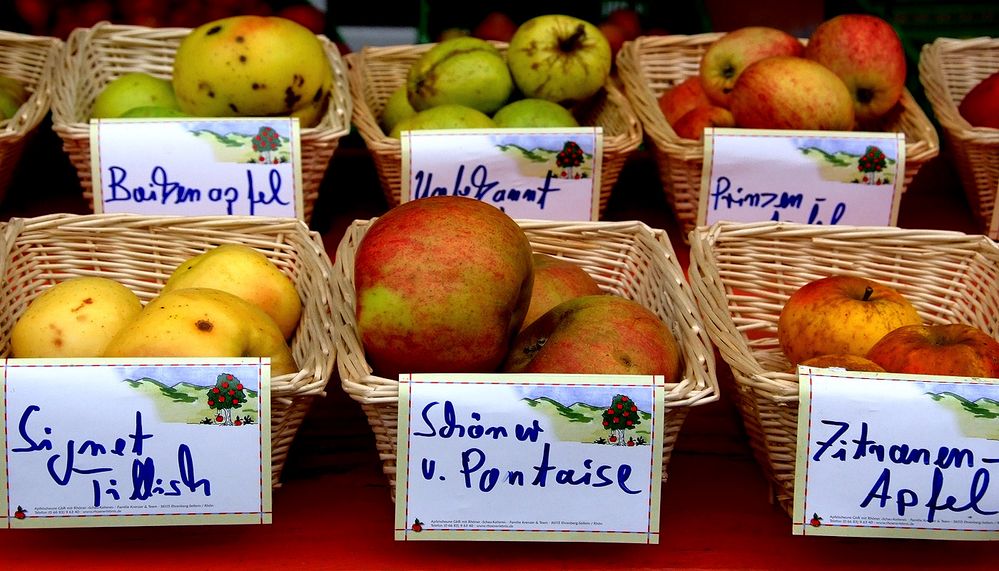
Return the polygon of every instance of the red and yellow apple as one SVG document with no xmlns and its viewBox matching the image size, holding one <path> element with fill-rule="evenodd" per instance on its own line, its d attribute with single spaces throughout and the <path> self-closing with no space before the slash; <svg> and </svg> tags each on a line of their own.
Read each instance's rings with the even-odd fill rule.
<svg viewBox="0 0 999 571">
<path fill-rule="evenodd" d="M 820 24 L 810 36 L 804 56 L 823 65 L 842 79 L 854 101 L 855 115 L 859 122 L 871 121 L 884 115 L 895 106 L 904 90 L 906 75 L 906 59 L 900 39 L 890 24 L 879 17 L 865 14 L 844 14 L 832 18 Z"/>
<path fill-rule="evenodd" d="M 900 327 L 888 333 L 873 346 L 867 354 L 867 358 L 877 363 L 889 372 L 915 374 L 989 378 L 999 380 L 999 341 L 978 327 L 961 323 L 927 325 L 921 324 Z"/>
<path fill-rule="evenodd" d="M 472 30 L 472 36 L 489 41 L 509 42 L 513 35 L 516 31 L 517 25 L 507 13 L 500 11 L 492 11 L 485 16 Z"/>
<path fill-rule="evenodd" d="M 704 129 L 714 127 L 732 127 L 736 125 L 733 115 L 728 109 L 716 106 L 696 107 L 684 115 L 673 125 L 675 133 L 682 138 L 699 140 L 703 138 Z"/>
<path fill-rule="evenodd" d="M 887 333 L 904 325 L 920 324 L 921 320 L 914 306 L 900 293 L 890 286 L 858 276 L 846 275 L 834 275 L 808 282 L 790 295 L 780 313 L 777 328 L 779 345 L 792 366 L 816 356 L 841 353 L 865 356 L 873 345 Z"/>
<path fill-rule="evenodd" d="M 749 66 L 755 62 L 771 56 L 801 56 L 805 52 L 801 42 L 793 36 L 781 30 L 763 26 L 749 26 L 728 32 L 708 46 L 700 61 L 699 72 L 704 89 L 710 99 L 718 106 L 729 107 L 730 103 L 731 93 L 740 74 Z"/>
<path fill-rule="evenodd" d="M 391 378 L 403 372 L 492 372 L 503 361 L 510 343 L 519 330 L 530 300 L 532 285 L 532 248 L 521 227 L 500 209 L 474 199 L 454 196 L 438 196 L 406 202 L 391 209 L 371 225 L 356 250 L 354 265 L 357 327 L 367 359 L 377 374 Z"/>
<path fill-rule="evenodd" d="M 517 336 L 502 367 L 503 372 L 517 373 L 643 374 L 665 375 L 667 382 L 676 382 L 682 373 L 680 351 L 676 340 L 669 328 L 656 314 L 639 303 L 617 295 L 604 294 L 577 297 L 564 302 L 547 312 Z"/>
<path fill-rule="evenodd" d="M 958 108 L 959 112 L 972 126 L 999 129 L 999 70 L 974 86 L 961 101 Z"/>
<path fill-rule="evenodd" d="M 529 307 L 521 328 L 524 329 L 544 314 L 564 301 L 585 295 L 595 295 L 603 293 L 598 284 L 589 274 L 578 265 L 567 260 L 546 254 L 534 253 L 533 258 L 534 279 Z"/>
<path fill-rule="evenodd" d="M 730 108 L 737 126 L 745 128 L 811 130 L 852 130 L 854 123 L 854 105 L 848 89 L 839 77 L 821 64 L 800 57 L 774 56 L 755 62 L 743 71 L 731 92 Z"/>
<path fill-rule="evenodd" d="M 658 98 L 658 105 L 670 125 L 674 127 L 678 120 L 690 111 L 698 107 L 710 107 L 712 103 L 703 89 L 699 75 L 694 75 L 675 85 L 665 90 Z"/>
</svg>

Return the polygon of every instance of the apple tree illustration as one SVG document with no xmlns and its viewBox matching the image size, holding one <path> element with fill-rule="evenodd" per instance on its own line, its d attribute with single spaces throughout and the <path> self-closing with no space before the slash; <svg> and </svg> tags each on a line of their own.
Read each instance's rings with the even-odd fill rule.
<svg viewBox="0 0 999 571">
<path fill-rule="evenodd" d="M 639 412 L 636 404 L 625 395 L 618 394 L 613 397 L 610 405 L 602 414 L 602 423 L 611 433 L 608 439 L 609 444 L 626 446 L 625 431 L 637 427 L 640 423 Z"/>
<path fill-rule="evenodd" d="M 881 184 L 886 181 L 882 179 L 878 179 L 877 175 L 885 169 L 887 163 L 885 154 L 876 146 L 867 146 L 865 153 L 858 160 L 857 170 L 865 174 L 863 181 L 868 184 Z"/>
<path fill-rule="evenodd" d="M 580 178 L 580 174 L 574 174 L 574 169 L 582 165 L 584 159 L 584 155 L 582 150 L 578 144 L 572 141 L 566 141 L 562 149 L 556 156 L 556 164 L 561 170 L 560 178 Z"/>
<path fill-rule="evenodd" d="M 232 410 L 241 408 L 247 397 L 243 386 L 236 377 L 228 373 L 223 373 L 218 375 L 215 385 L 207 390 L 206 397 L 207 403 L 210 408 L 216 411 L 215 422 L 226 425 L 233 425 Z M 242 422 L 238 417 L 234 425 L 241 426 Z"/>
<path fill-rule="evenodd" d="M 253 138 L 252 143 L 254 151 L 259 154 L 258 161 L 262 163 L 274 163 L 278 162 L 273 156 L 273 152 L 277 150 L 281 145 L 281 139 L 277 132 L 272 128 L 264 125 Z"/>
</svg>

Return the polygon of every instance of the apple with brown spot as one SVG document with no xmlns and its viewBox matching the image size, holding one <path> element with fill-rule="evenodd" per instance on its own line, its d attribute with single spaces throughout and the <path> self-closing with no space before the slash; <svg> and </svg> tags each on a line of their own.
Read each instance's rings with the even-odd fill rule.
<svg viewBox="0 0 999 571">
<path fill-rule="evenodd" d="M 978 327 L 962 323 L 944 324 L 923 324 L 904 326 L 889 332 L 870 349 L 866 357 L 877 363 L 889 372 L 900 373 L 999 379 L 999 341 Z"/>
</svg>

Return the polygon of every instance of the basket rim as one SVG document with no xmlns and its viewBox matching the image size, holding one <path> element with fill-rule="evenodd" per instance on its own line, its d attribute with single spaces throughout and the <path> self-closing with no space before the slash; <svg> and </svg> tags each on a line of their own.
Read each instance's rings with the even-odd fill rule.
<svg viewBox="0 0 999 571">
<path fill-rule="evenodd" d="M 642 233 L 659 238 L 658 242 L 667 248 L 669 260 L 663 260 L 676 273 L 670 279 L 670 285 L 680 288 L 680 292 L 670 292 L 683 296 L 688 303 L 683 315 L 677 316 L 680 325 L 690 327 L 693 332 L 697 347 L 686 346 L 680 338 L 685 369 L 692 375 L 686 375 L 677 383 L 667 384 L 667 407 L 672 408 L 695 406 L 716 401 L 720 397 L 713 347 L 705 332 L 703 320 L 689 285 L 683 275 L 664 230 L 656 229 L 638 221 L 555 222 L 540 220 L 518 219 L 517 222 L 525 232 L 556 233 L 605 232 L 620 235 L 635 235 Z M 355 220 L 346 231 L 337 249 L 334 265 L 334 290 L 340 296 L 338 302 L 342 323 L 336 328 L 341 349 L 337 353 L 337 364 L 343 390 L 354 400 L 364 405 L 394 404 L 398 402 L 399 381 L 375 375 L 364 356 L 353 313 L 353 277 L 345 278 L 345 260 L 353 256 L 348 243 L 354 233 L 367 229 L 377 218 L 365 220 Z"/>
<path fill-rule="evenodd" d="M 20 107 L 14 116 L 0 122 L 0 143 L 13 145 L 19 143 L 34 129 L 40 124 L 51 108 L 52 94 L 52 85 L 55 79 L 55 70 L 64 53 L 65 44 L 61 39 L 47 36 L 37 36 L 15 32 L 0 30 L 0 42 L 9 43 L 8 50 L 20 50 L 37 54 L 43 59 L 42 67 L 35 82 L 27 86 L 31 88 L 30 96 Z"/>
</svg>

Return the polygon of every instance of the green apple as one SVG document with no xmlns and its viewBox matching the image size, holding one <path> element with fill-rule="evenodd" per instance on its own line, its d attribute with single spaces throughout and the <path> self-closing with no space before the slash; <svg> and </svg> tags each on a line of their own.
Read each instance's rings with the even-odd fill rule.
<svg viewBox="0 0 999 571">
<path fill-rule="evenodd" d="M 465 106 L 453 104 L 444 104 L 421 111 L 399 121 L 390 132 L 389 136 L 398 139 L 402 131 L 411 130 L 444 129 L 489 128 L 496 128 L 495 122 L 487 115 L 479 111 Z"/>
<path fill-rule="evenodd" d="M 569 110 L 557 103 L 543 99 L 527 98 L 510 103 L 501 108 L 492 117 L 498 128 L 543 128 L 578 127 L 578 122 Z"/>
<path fill-rule="evenodd" d="M 21 101 L 22 105 L 30 97 L 30 93 L 24 83 L 15 78 L 7 76 L 0 76 L 0 92 L 7 92 L 14 97 L 14 99 Z"/>
<path fill-rule="evenodd" d="M 130 109 L 120 116 L 120 118 L 177 118 L 190 117 L 185 113 L 177 108 L 161 106 L 143 106 Z"/>
<path fill-rule="evenodd" d="M 506 102 L 513 90 L 513 84 L 506 60 L 501 52 L 486 40 L 466 36 L 454 38 L 438 43 L 427 51 L 410 67 L 407 78 L 408 99 L 415 110 L 423 110 L 442 104 L 460 104 L 488 114 L 495 112 Z"/>
<path fill-rule="evenodd" d="M 512 76 L 517 86 L 526 97 L 545 99 L 559 103 L 568 103 L 582 101 L 592 96 L 602 88 L 610 73 L 612 62 L 611 50 L 607 39 L 597 27 L 586 21 L 569 15 L 551 14 L 534 17 L 520 25 L 510 42 L 507 53 L 507 58 Z"/>
<path fill-rule="evenodd" d="M 11 93 L 4 91 L 0 91 L 0 120 L 5 120 L 13 117 L 17 112 L 23 103 L 23 102 L 16 98 L 16 96 Z"/>
<path fill-rule="evenodd" d="M 385 133 L 390 133 L 397 123 L 403 119 L 414 115 L 416 111 L 409 102 L 407 86 L 403 84 L 394 91 L 386 102 L 385 106 L 382 111 L 380 119 L 380 124 Z"/>
<path fill-rule="evenodd" d="M 108 83 L 96 97 L 91 114 L 92 118 L 117 118 L 135 107 L 151 106 L 177 108 L 178 104 L 170 81 L 142 72 L 133 72 L 119 77 Z"/>
</svg>

